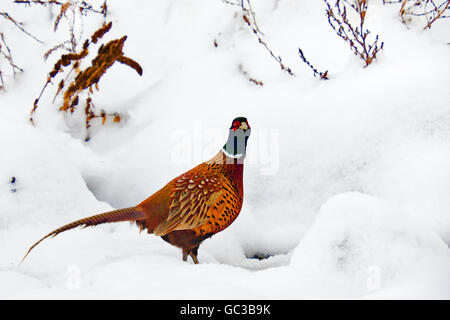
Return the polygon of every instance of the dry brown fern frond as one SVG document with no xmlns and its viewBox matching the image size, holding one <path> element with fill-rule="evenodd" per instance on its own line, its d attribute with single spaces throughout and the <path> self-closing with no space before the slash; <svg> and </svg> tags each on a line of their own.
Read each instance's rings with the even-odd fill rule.
<svg viewBox="0 0 450 320">
<path fill-rule="evenodd" d="M 47 80 L 39 96 L 35 101 L 31 112 L 30 121 L 34 123 L 33 117 L 38 107 L 39 101 L 48 85 L 58 76 L 67 71 L 65 67 L 72 66 L 65 79 L 60 80 L 54 99 L 63 91 L 63 100 L 59 110 L 65 112 L 74 113 L 79 105 L 82 92 L 87 95 L 84 111 L 85 115 L 85 127 L 87 131 L 91 126 L 90 121 L 96 118 L 101 118 L 104 125 L 108 117 L 113 118 L 113 122 L 121 122 L 121 116 L 116 113 L 107 113 L 103 111 L 97 112 L 93 103 L 91 96 L 94 92 L 93 88 L 99 90 L 98 83 L 110 67 L 117 61 L 132 68 L 141 76 L 143 72 L 142 67 L 135 61 L 128 57 L 124 56 L 123 49 L 127 36 L 112 40 L 99 46 L 96 57 L 91 60 L 91 65 L 83 70 L 79 67 L 89 54 L 89 48 L 92 43 L 96 44 L 112 27 L 112 23 L 110 21 L 94 32 L 90 38 L 85 40 L 81 51 L 74 53 L 63 54 L 58 60 L 47 76 Z M 72 81 L 68 81 L 68 76 L 74 71 L 75 75 Z M 90 139 L 87 132 L 86 141 Z"/>
<path fill-rule="evenodd" d="M 119 39 L 112 40 L 105 45 L 103 45 L 99 48 L 97 57 L 92 60 L 92 65 L 83 71 L 79 72 L 64 94 L 64 103 L 60 110 L 67 111 L 73 103 L 74 99 L 78 99 L 78 95 L 82 90 L 89 89 L 92 93 L 92 86 L 97 86 L 100 79 L 113 64 L 118 61 L 129 66 L 137 71 L 139 75 L 142 75 L 142 69 L 138 63 L 131 59 L 124 56 L 123 49 L 123 45 L 128 36 L 124 36 Z"/>
</svg>

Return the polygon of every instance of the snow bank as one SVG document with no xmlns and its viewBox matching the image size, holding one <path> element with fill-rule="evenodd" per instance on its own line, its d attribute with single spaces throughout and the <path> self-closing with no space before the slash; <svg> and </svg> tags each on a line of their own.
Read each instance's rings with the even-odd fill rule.
<svg viewBox="0 0 450 320">
<path fill-rule="evenodd" d="M 448 288 L 450 284 L 450 258 L 447 245 L 432 231 L 422 225 L 420 220 L 416 220 L 405 214 L 401 209 L 380 198 L 356 192 L 336 195 L 328 200 L 322 207 L 314 223 L 309 229 L 294 253 L 291 261 L 298 283 L 312 286 L 310 293 L 328 297 L 338 297 L 342 295 L 352 298 L 359 296 L 365 296 L 369 298 L 381 297 L 390 298 L 389 291 L 400 290 L 396 293 L 406 298 L 449 298 Z M 379 292 L 388 292 L 385 296 Z"/>
</svg>

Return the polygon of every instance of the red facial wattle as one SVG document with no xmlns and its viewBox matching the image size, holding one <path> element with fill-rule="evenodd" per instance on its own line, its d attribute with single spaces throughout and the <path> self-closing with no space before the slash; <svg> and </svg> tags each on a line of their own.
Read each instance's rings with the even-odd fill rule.
<svg viewBox="0 0 450 320">
<path fill-rule="evenodd" d="M 232 126 L 232 130 L 235 131 L 239 128 L 241 123 L 240 122 L 236 120 L 236 121 L 233 122 Z"/>
</svg>

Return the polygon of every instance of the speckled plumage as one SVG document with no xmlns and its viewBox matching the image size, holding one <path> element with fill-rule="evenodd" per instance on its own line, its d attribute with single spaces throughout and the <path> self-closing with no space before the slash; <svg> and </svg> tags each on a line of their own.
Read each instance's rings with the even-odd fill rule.
<svg viewBox="0 0 450 320">
<path fill-rule="evenodd" d="M 144 220 L 135 221 L 141 228 L 160 236 L 169 243 L 181 248 L 189 254 L 192 250 L 196 250 L 202 241 L 228 227 L 237 217 L 242 208 L 243 200 L 243 164 L 238 164 L 235 159 L 231 160 L 221 151 L 214 157 L 208 161 L 175 178 L 160 190 L 137 206 L 136 209 L 145 212 L 155 212 L 154 206 L 159 206 L 163 203 L 167 203 L 167 207 L 160 211 L 158 216 L 151 214 Z"/>
<path fill-rule="evenodd" d="M 121 209 L 78 220 L 55 230 L 40 240 L 31 247 L 25 256 L 38 244 L 46 238 L 53 237 L 62 232 L 80 226 L 86 227 L 109 222 L 131 221 L 136 223 L 140 229 L 161 237 L 169 243 L 182 249 L 184 262 L 189 254 L 195 263 L 198 263 L 197 253 L 200 243 L 207 238 L 227 228 L 237 217 L 241 210 L 243 202 L 243 161 L 245 157 L 245 150 L 250 129 L 246 118 L 240 117 L 233 120 L 228 141 L 224 148 L 211 159 L 175 178 L 148 198 L 135 207 Z"/>
</svg>

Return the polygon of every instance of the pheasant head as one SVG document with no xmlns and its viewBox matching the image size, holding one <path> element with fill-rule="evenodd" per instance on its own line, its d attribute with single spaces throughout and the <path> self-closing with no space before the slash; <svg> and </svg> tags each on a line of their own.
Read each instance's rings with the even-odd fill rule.
<svg viewBox="0 0 450 320">
<path fill-rule="evenodd" d="M 229 130 L 229 135 L 227 141 L 223 147 L 222 150 L 228 158 L 237 159 L 237 163 L 242 163 L 245 158 L 246 154 L 246 150 L 248 139 L 251 133 L 251 129 L 246 118 L 244 117 L 236 117 L 232 122 L 232 124 Z"/>
</svg>

